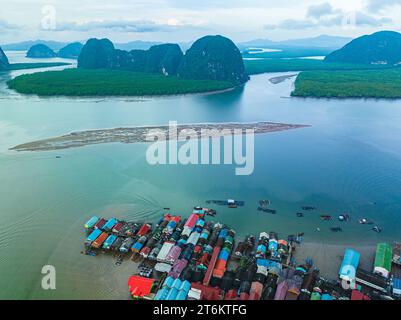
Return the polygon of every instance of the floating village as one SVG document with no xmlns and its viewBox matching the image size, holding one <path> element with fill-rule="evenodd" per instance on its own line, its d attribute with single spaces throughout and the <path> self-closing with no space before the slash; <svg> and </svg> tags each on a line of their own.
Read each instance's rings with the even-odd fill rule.
<svg viewBox="0 0 401 320">
<path fill-rule="evenodd" d="M 318 268 L 311 259 L 306 259 L 305 263 L 297 264 L 294 258 L 294 253 L 301 244 L 303 234 L 281 237 L 275 231 L 263 231 L 258 235 L 247 235 L 244 239 L 236 240 L 236 231 L 224 223 L 214 222 L 216 210 L 196 206 L 188 217 L 164 213 L 156 224 L 141 222 L 122 221 L 115 218 L 108 219 L 94 216 L 84 226 L 86 233 L 85 254 L 95 257 L 99 254 L 106 254 L 115 260 L 116 266 L 126 260 L 137 265 L 136 272 L 127 279 L 129 294 L 135 299 L 160 300 L 386 300 L 401 299 L 401 244 L 377 243 L 374 265 L 371 270 L 364 270 L 359 267 L 361 254 L 353 249 L 345 249 L 342 262 L 339 268 L 337 279 L 326 279 L 321 276 Z M 242 203 L 229 200 L 223 204 L 233 208 L 243 205 Z M 213 201 L 207 203 L 222 204 Z"/>
</svg>

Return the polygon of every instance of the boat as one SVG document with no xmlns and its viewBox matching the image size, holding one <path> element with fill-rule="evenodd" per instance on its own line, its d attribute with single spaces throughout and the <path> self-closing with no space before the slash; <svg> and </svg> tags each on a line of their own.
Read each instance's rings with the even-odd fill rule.
<svg viewBox="0 0 401 320">
<path fill-rule="evenodd" d="M 107 231 L 111 231 L 114 226 L 118 223 L 118 220 L 114 218 L 113 218 L 109 220 L 104 224 L 103 229 L 103 230 Z"/>
<path fill-rule="evenodd" d="M 103 244 L 103 249 L 109 250 L 110 249 L 111 249 L 112 244 L 116 241 L 117 237 L 116 235 L 109 235 L 108 237 Z"/>
<path fill-rule="evenodd" d="M 242 206 L 241 207 L 245 205 L 245 202 L 243 201 L 241 201 L 230 199 L 226 200 L 207 200 L 206 203 L 211 204 L 221 205 L 225 206 L 229 206 L 230 203 L 238 207 L 238 206 Z"/>
<path fill-rule="evenodd" d="M 358 220 L 359 224 L 366 224 L 371 225 L 374 223 L 365 218 L 362 218 Z"/>
<path fill-rule="evenodd" d="M 268 200 L 259 200 L 259 204 L 260 206 L 265 208 L 266 207 L 267 207 L 272 203 Z"/>
<path fill-rule="evenodd" d="M 298 212 L 297 214 L 296 212 L 297 217 L 304 217 L 304 214 L 302 212 Z"/>
<path fill-rule="evenodd" d="M 329 221 L 332 220 L 332 217 L 329 215 L 321 215 L 320 218 L 325 221 Z"/>
<path fill-rule="evenodd" d="M 90 246 L 94 240 L 95 241 L 102 233 L 102 231 L 98 229 L 96 229 L 86 238 L 85 243 L 86 246 Z"/>
<path fill-rule="evenodd" d="M 96 229 L 102 229 L 104 225 L 105 225 L 107 221 L 103 218 L 100 219 L 95 223 L 93 227 Z"/>
<path fill-rule="evenodd" d="M 236 200 L 230 199 L 228 201 L 227 199 L 228 207 L 231 208 L 237 208 L 237 205 L 235 201 Z"/>
<path fill-rule="evenodd" d="M 303 205 L 302 210 L 309 211 L 314 210 L 317 208 L 314 206 L 304 206 Z"/>
<path fill-rule="evenodd" d="M 343 214 L 338 216 L 338 220 L 341 222 L 345 222 L 350 221 L 350 216 L 347 214 Z"/>
<path fill-rule="evenodd" d="M 371 229 L 374 231 L 378 233 L 381 233 L 382 229 L 378 226 L 376 225 Z"/>
<path fill-rule="evenodd" d="M 94 216 L 86 222 L 84 226 L 85 229 L 89 229 L 91 228 L 98 222 L 99 218 L 96 216 Z"/>
<path fill-rule="evenodd" d="M 94 241 L 92 242 L 91 247 L 96 249 L 100 248 L 106 239 L 107 239 L 108 235 L 106 232 L 102 232 L 100 236 Z"/>
<path fill-rule="evenodd" d="M 119 249 L 120 252 L 124 253 L 128 253 L 131 249 L 132 246 L 135 242 L 136 241 L 132 238 L 126 238 L 123 242 L 120 248 Z"/>
<path fill-rule="evenodd" d="M 258 207 L 258 211 L 261 211 L 266 213 L 275 214 L 277 213 L 277 211 L 273 209 L 264 208 L 260 207 Z"/>
<path fill-rule="evenodd" d="M 342 232 L 343 231 L 342 228 L 338 227 L 333 227 L 329 229 L 333 232 Z"/>
<path fill-rule="evenodd" d="M 123 226 L 124 225 L 120 222 L 119 222 L 117 223 L 116 223 L 112 229 L 112 232 L 117 234 L 122 230 Z"/>
<path fill-rule="evenodd" d="M 206 215 L 211 216 L 215 216 L 217 214 L 216 210 L 208 208 L 203 208 L 203 209 L 206 214 Z"/>
<path fill-rule="evenodd" d="M 152 225 L 148 223 L 141 226 L 141 227 L 138 231 L 136 235 L 140 237 L 145 235 L 151 231 Z"/>
<path fill-rule="evenodd" d="M 117 237 L 113 244 L 111 246 L 111 250 L 115 251 L 119 251 L 119 250 L 122 245 L 124 241 L 124 238 L 120 237 Z"/>
</svg>

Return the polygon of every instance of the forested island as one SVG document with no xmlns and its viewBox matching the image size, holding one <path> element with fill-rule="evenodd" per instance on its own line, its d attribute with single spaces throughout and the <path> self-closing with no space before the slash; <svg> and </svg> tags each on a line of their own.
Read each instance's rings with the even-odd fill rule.
<svg viewBox="0 0 401 320">
<path fill-rule="evenodd" d="M 43 68 L 61 66 L 65 66 L 70 65 L 70 63 L 58 62 L 53 62 L 31 63 L 12 63 L 10 64 L 8 59 L 6 55 L 2 49 L 0 47 L 0 72 L 3 71 L 9 71 L 27 69 Z"/>
<path fill-rule="evenodd" d="M 401 98 L 401 67 L 397 68 L 380 70 L 364 70 L 342 71 L 333 71 L 329 72 L 319 71 L 309 71 L 300 73 L 295 82 L 295 89 L 291 95 L 298 97 L 333 98 L 380 98 L 395 99 Z"/>
<path fill-rule="evenodd" d="M 244 84 L 249 78 L 246 72 L 240 51 L 231 40 L 222 36 L 206 36 L 195 41 L 185 54 L 177 44 L 165 44 L 155 45 L 147 50 L 135 50 L 127 51 L 115 49 L 113 43 L 107 39 L 89 39 L 80 52 L 78 59 L 78 68 L 59 71 L 51 71 L 20 76 L 8 82 L 9 87 L 21 93 L 50 96 L 54 95 L 77 96 L 131 96 L 185 94 L 226 90 Z"/>
<path fill-rule="evenodd" d="M 290 95 L 300 97 L 333 98 L 381 98 L 396 99 L 401 98 L 401 34 L 396 32 L 388 31 L 382 31 L 369 35 L 360 37 L 352 41 L 339 50 L 335 51 L 326 57 L 324 61 L 318 62 L 323 66 L 332 66 L 334 69 L 324 69 L 317 67 L 311 71 L 301 72 L 297 78 L 295 84 L 295 90 Z M 345 68 L 346 64 L 350 66 L 354 65 L 354 68 Z M 337 66 L 343 66 L 341 71 Z"/>
</svg>

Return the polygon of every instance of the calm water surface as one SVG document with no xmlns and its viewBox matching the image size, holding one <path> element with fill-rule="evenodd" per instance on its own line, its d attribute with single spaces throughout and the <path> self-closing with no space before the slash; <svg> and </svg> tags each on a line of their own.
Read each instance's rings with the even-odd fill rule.
<svg viewBox="0 0 401 320">
<path fill-rule="evenodd" d="M 215 95 L 195 95 L 155 98 L 41 98 L 34 96 L 22 96 L 7 89 L 6 81 L 19 74 L 33 71 L 0 73 L 0 247 L 0 298 L 129 298 L 126 282 L 134 267 L 129 261 L 116 268 L 113 258 L 105 256 L 93 258 L 81 254 L 83 238 L 82 225 L 91 215 L 157 221 L 164 207 L 170 207 L 174 213 L 189 215 L 192 205 L 205 204 L 205 200 L 234 198 L 245 201 L 245 206 L 234 211 L 217 207 L 219 219 L 232 225 L 241 237 L 247 233 L 274 230 L 283 236 L 305 231 L 305 240 L 326 243 L 371 243 L 401 239 L 401 101 L 349 100 L 322 100 L 289 98 L 294 79 L 275 85 L 267 80 L 280 74 L 255 75 L 244 87 L 231 92 Z M 170 119 L 182 123 L 241 121 L 271 121 L 310 124 L 310 128 L 256 136 L 255 141 L 255 172 L 250 176 L 235 176 L 233 166 L 149 166 L 146 161 L 144 144 L 108 144 L 54 152 L 20 153 L 8 151 L 10 147 L 20 143 L 79 130 L 124 126 L 167 124 Z M 40 286 L 42 265 L 53 264 L 57 271 L 57 289 L 50 292 L 43 291 Z M 349 223 L 321 222 L 319 214 L 335 215 L 348 212 L 353 220 Z M 258 199 L 270 199 L 277 215 L 264 214 L 256 211 Z M 361 226 L 355 221 L 361 217 L 372 219 L 384 229 L 381 234 L 374 233 L 369 226 Z M 300 219 L 295 216 L 302 205 L 315 205 L 319 210 Z M 8 53 L 12 62 L 27 61 L 22 53 Z M 331 232 L 329 227 L 340 226 L 344 229 L 341 234 Z"/>
</svg>

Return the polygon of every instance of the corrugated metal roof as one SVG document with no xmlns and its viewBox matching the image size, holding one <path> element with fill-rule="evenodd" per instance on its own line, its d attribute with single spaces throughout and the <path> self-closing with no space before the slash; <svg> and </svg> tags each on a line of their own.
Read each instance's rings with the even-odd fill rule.
<svg viewBox="0 0 401 320">
<path fill-rule="evenodd" d="M 385 243 L 379 243 L 377 246 L 375 259 L 374 266 L 375 268 L 379 267 L 389 271 L 391 270 L 392 256 L 392 248 L 389 244 Z"/>
</svg>

